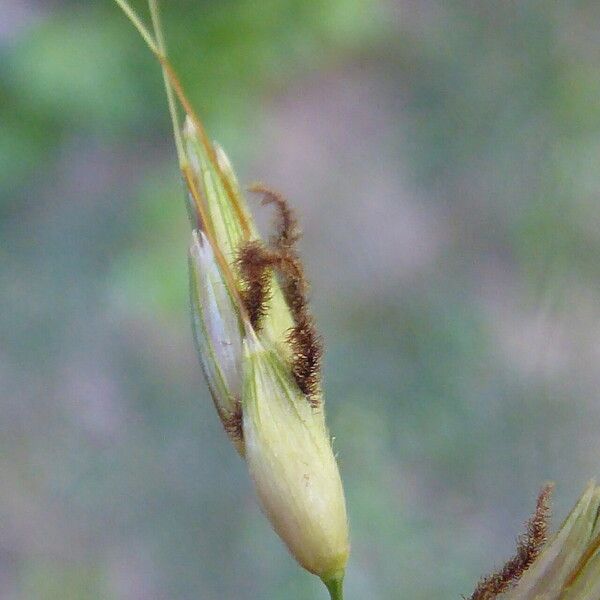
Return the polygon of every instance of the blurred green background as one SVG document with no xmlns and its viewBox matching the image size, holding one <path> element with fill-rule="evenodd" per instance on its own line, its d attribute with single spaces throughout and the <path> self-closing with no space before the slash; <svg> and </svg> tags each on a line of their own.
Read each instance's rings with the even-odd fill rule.
<svg viewBox="0 0 600 600">
<path fill-rule="evenodd" d="M 555 525 L 564 516 L 589 477 L 600 474 L 600 202 L 600 4 L 590 1 L 398 0 L 183 0 L 162 3 L 173 61 L 210 132 L 228 150 L 242 181 L 264 180 L 287 195 L 300 214 L 305 233 L 302 246 L 312 284 L 313 307 L 327 344 L 325 375 L 329 419 L 345 483 L 351 521 L 353 551 L 347 577 L 347 599 L 448 599 L 470 594 L 478 577 L 507 559 L 543 481 L 556 480 Z M 186 256 L 189 233 L 159 69 L 131 26 L 110 0 L 2 0 L 0 26 L 0 583 L 1 600 L 324 599 L 324 588 L 292 562 L 258 510 L 245 468 L 221 430 L 194 354 L 188 315 Z"/>
</svg>

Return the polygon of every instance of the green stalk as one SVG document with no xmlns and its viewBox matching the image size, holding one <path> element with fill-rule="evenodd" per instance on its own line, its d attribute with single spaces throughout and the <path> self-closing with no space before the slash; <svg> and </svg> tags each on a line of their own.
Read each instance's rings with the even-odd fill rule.
<svg viewBox="0 0 600 600">
<path fill-rule="evenodd" d="M 343 588 L 344 572 L 335 574 L 332 578 L 322 579 L 329 592 L 331 600 L 343 600 L 344 595 L 343 592 Z"/>
<path fill-rule="evenodd" d="M 146 27 L 145 26 L 142 21 L 132 7 L 128 4 L 127 0 L 115 0 L 116 4 L 120 7 L 138 31 L 151 50 L 155 55 L 160 56 L 159 48 Z"/>
<path fill-rule="evenodd" d="M 171 117 L 175 142 L 179 161 L 181 167 L 187 164 L 187 159 L 181 135 L 181 130 L 178 113 L 173 90 L 164 64 L 162 64 L 162 70 L 169 110 Z M 158 49 L 162 57 L 167 58 L 167 51 L 161 23 L 158 5 L 158 0 L 148 0 L 149 7 Z"/>
</svg>

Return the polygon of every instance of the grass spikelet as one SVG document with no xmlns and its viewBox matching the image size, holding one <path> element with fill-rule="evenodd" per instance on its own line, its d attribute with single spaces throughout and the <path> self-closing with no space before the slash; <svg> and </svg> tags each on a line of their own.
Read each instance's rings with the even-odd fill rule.
<svg viewBox="0 0 600 600">
<path fill-rule="evenodd" d="M 551 515 L 550 502 L 553 489 L 553 484 L 546 484 L 541 490 L 538 496 L 534 513 L 527 523 L 526 530 L 524 534 L 518 538 L 516 552 L 514 556 L 506 562 L 501 569 L 482 579 L 478 584 L 469 600 L 492 600 L 515 584 L 538 557 L 547 541 L 550 517 Z"/>
</svg>

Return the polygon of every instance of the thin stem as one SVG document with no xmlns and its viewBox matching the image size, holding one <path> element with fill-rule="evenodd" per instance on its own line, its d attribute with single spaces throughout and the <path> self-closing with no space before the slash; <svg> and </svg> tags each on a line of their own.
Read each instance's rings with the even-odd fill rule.
<svg viewBox="0 0 600 600">
<path fill-rule="evenodd" d="M 180 122 L 174 94 L 165 66 L 161 65 L 164 82 L 173 129 L 176 148 L 179 161 L 181 168 L 187 163 L 187 158 L 182 140 Z M 158 0 L 149 0 L 149 7 L 155 35 L 159 51 L 165 59 L 167 56 L 167 52 L 166 45 L 163 33 L 158 5 Z"/>
<path fill-rule="evenodd" d="M 207 135 L 201 122 L 184 92 L 180 82 L 168 59 L 164 54 L 164 44 L 156 0 L 149 0 L 150 11 L 158 42 L 154 39 L 137 14 L 131 7 L 126 0 L 114 0 L 136 28 L 161 65 L 166 82 L 166 86 L 170 110 L 174 128 L 177 148 L 182 174 L 204 227 L 206 235 L 230 289 L 236 298 L 242 316 L 246 319 L 247 315 L 237 289 L 232 271 L 216 241 L 208 216 L 206 208 L 206 201 L 202 196 L 196 182 L 196 178 L 187 160 L 180 134 L 175 101 L 175 96 L 195 127 L 200 140 L 210 160 L 217 172 L 247 236 L 250 230 L 245 216 L 227 178 L 223 174 L 219 167 L 214 148 Z"/>
<path fill-rule="evenodd" d="M 233 191 L 229 182 L 219 167 L 214 148 L 207 135 L 201 122 L 186 96 L 180 82 L 163 50 L 164 44 L 156 0 L 148 0 L 156 33 L 162 42 L 157 43 L 134 10 L 130 6 L 126 0 L 115 0 L 139 32 L 160 63 L 163 70 L 163 77 L 168 80 L 167 91 L 171 115 L 175 132 L 175 139 L 182 170 L 187 163 L 184 147 L 181 139 L 173 92 L 181 104 L 185 112 L 192 121 L 202 144 L 216 170 L 241 224 L 246 238 L 250 236 L 250 231 L 247 219 Z"/>
<path fill-rule="evenodd" d="M 250 237 L 250 229 L 247 218 L 233 190 L 229 181 L 224 175 L 218 164 L 214 147 L 210 141 L 203 125 L 193 108 L 183 89 L 180 81 L 167 58 L 157 55 L 159 61 L 164 68 L 175 93 L 186 114 L 189 118 L 194 126 L 199 139 L 216 171 L 239 220 L 246 239 Z"/>
<path fill-rule="evenodd" d="M 344 572 L 335 575 L 334 577 L 326 579 L 322 579 L 329 592 L 331 600 L 343 600 L 344 595 L 343 592 L 343 588 Z"/>
<path fill-rule="evenodd" d="M 128 4 L 127 0 L 115 0 L 116 4 L 120 7 L 135 27 L 151 50 L 156 56 L 160 56 L 159 47 L 148 30 L 132 7 Z"/>
</svg>

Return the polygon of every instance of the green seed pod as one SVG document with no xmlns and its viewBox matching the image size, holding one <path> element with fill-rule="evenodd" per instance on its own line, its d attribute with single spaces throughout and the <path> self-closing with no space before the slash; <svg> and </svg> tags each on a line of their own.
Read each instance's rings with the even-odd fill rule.
<svg viewBox="0 0 600 600">
<path fill-rule="evenodd" d="M 278 232 L 270 247 L 261 241 L 241 193 L 231 163 L 218 145 L 208 152 L 192 122 L 188 120 L 183 131 L 192 172 L 206 205 L 204 226 L 212 232 L 213 242 L 203 231 L 194 231 L 190 254 L 191 291 L 194 326 L 201 361 L 217 410 L 230 437 L 247 462 L 263 511 L 292 554 L 304 568 L 322 578 L 331 591 L 339 592 L 349 552 L 347 517 L 342 483 L 325 422 L 319 376 L 320 342 L 306 303 L 306 285 L 300 260 L 294 248 L 298 233 L 293 214 L 281 197 L 259 185 L 253 190 L 264 195 L 263 203 L 275 204 L 280 222 Z M 217 250 L 224 259 L 224 265 L 216 259 Z M 229 270 L 229 278 L 224 277 L 224 269 Z"/>
<path fill-rule="evenodd" d="M 221 147 L 208 145 L 189 118 L 183 131 L 194 185 L 205 204 L 197 222 L 204 231 L 195 231 L 190 252 L 192 306 L 197 343 L 203 368 L 217 409 L 228 434 L 247 462 L 263 511 L 292 554 L 304 568 L 322 578 L 335 598 L 341 597 L 341 587 L 349 550 L 347 514 L 341 480 L 325 422 L 320 381 L 321 344 L 306 302 L 307 285 L 295 244 L 299 235 L 294 215 L 282 197 L 258 184 L 251 190 L 263 196 L 263 204 L 273 204 L 277 211 L 279 229 L 268 245 L 261 241 L 239 188 L 232 166 Z"/>
<path fill-rule="evenodd" d="M 349 552 L 348 528 L 344 494 L 322 408 L 316 409 L 311 406 L 290 375 L 289 365 L 283 361 L 277 351 L 264 346 L 251 331 L 244 340 L 244 370 L 243 423 L 247 463 L 264 512 L 297 561 L 306 569 L 322 578 L 327 584 L 342 579 Z"/>
</svg>

